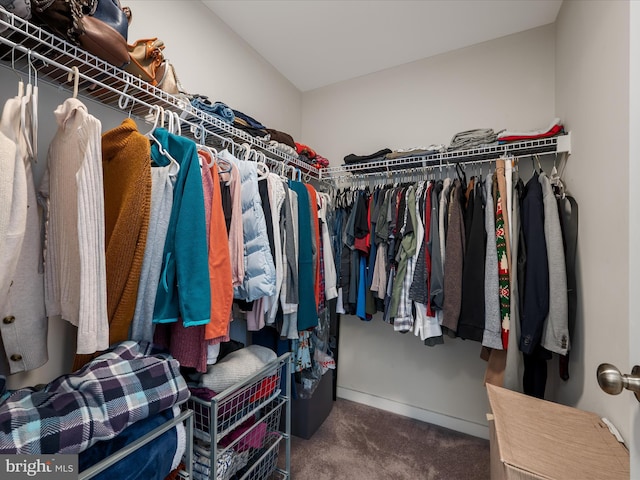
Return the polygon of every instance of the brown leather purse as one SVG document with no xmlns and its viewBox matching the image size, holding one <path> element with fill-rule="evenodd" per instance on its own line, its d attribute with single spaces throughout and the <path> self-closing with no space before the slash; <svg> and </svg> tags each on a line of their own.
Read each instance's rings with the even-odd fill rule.
<svg viewBox="0 0 640 480">
<path fill-rule="evenodd" d="M 128 72 L 137 77 L 155 86 L 157 86 L 166 73 L 166 66 L 163 51 L 165 47 L 163 41 L 155 38 L 141 39 L 127 46 L 129 58 L 129 63 L 123 68 Z"/>
<path fill-rule="evenodd" d="M 113 65 L 121 67 L 128 63 L 129 59 L 126 40 L 120 32 L 127 26 L 131 16 L 120 5 L 119 0 L 31 0 L 32 6 L 32 18 L 35 23 Z"/>
</svg>

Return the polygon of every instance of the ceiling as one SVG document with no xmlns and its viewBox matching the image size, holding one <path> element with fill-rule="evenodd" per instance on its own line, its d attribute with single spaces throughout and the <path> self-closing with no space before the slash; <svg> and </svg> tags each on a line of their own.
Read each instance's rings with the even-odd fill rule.
<svg viewBox="0 0 640 480">
<path fill-rule="evenodd" d="M 556 19 L 562 0 L 202 0 L 211 10 L 294 85 L 303 92 L 410 62 L 551 23 Z"/>
</svg>

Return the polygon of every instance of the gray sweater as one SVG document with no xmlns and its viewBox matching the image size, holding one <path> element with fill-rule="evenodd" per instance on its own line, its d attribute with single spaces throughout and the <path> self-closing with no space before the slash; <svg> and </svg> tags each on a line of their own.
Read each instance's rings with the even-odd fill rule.
<svg viewBox="0 0 640 480">
<path fill-rule="evenodd" d="M 548 315 L 544 325 L 541 343 L 545 349 L 565 356 L 569 349 L 568 314 L 567 280 L 562 233 L 559 220 L 557 202 L 548 177 L 545 173 L 540 173 L 539 180 L 543 192 L 545 241 L 546 239 L 549 274 L 549 290 L 550 294 Z"/>
</svg>

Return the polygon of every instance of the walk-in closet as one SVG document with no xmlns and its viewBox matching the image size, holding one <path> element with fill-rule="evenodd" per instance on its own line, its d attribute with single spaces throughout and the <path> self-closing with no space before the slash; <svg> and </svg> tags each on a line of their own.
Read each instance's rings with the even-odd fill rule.
<svg viewBox="0 0 640 480">
<path fill-rule="evenodd" d="M 627 0 L 430 1 L 212 0 L 0 0 L 0 319 L 0 477 L 153 480 L 505 479 L 640 478 L 639 378 L 640 242 L 639 154 L 640 102 L 640 4 Z"/>
</svg>

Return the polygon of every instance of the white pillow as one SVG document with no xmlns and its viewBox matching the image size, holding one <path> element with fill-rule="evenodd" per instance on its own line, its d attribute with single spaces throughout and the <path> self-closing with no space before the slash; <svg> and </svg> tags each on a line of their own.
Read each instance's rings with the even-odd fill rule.
<svg viewBox="0 0 640 480">
<path fill-rule="evenodd" d="M 257 345 L 250 345 L 250 346 L 237 350 L 227 355 L 215 364 L 208 366 L 207 373 L 203 374 L 200 381 L 200 385 L 219 393 L 236 384 L 244 380 L 262 368 L 268 363 L 276 359 L 277 357 L 276 353 L 268 348 Z"/>
</svg>

